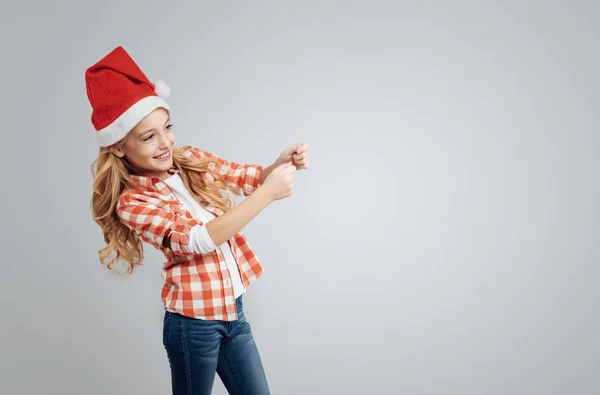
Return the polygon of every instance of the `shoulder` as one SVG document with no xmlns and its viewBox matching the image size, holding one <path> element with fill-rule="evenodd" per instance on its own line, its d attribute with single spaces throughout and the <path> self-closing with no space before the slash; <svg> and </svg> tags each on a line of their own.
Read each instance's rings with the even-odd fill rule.
<svg viewBox="0 0 600 395">
<path fill-rule="evenodd" d="M 120 196 L 115 208 L 115 213 L 122 223 L 132 228 L 151 226 L 162 222 L 170 215 L 169 206 L 165 200 L 158 194 L 154 192 L 148 192 L 136 190 L 126 190 Z"/>
<path fill-rule="evenodd" d="M 185 145 L 178 148 L 186 157 L 193 157 L 200 160 L 214 160 L 221 159 L 213 153 L 206 150 L 195 147 L 189 145 Z"/>
<path fill-rule="evenodd" d="M 152 206 L 159 207 L 164 204 L 164 200 L 162 196 L 157 192 L 149 190 L 145 190 L 134 188 L 129 188 L 123 191 L 119 197 L 116 208 L 118 212 L 119 211 L 124 209 L 142 205 L 147 206 Z"/>
<path fill-rule="evenodd" d="M 206 157 L 206 155 L 205 151 L 204 151 L 199 148 L 188 145 L 184 145 L 178 148 L 186 157 L 195 157 L 199 159 Z"/>
</svg>

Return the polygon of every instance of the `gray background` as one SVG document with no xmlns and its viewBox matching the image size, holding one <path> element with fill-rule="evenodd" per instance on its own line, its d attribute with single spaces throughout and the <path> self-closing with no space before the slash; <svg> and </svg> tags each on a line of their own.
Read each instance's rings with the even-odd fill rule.
<svg viewBox="0 0 600 395">
<path fill-rule="evenodd" d="M 97 153 L 84 82 L 84 70 L 118 45 L 123 45 L 151 79 L 165 79 L 170 86 L 177 143 L 197 146 L 236 161 L 269 165 L 286 146 L 303 140 L 310 144 L 310 169 L 297 174 L 294 195 L 267 207 L 245 230 L 267 272 L 247 291 L 246 308 L 274 394 L 596 394 L 600 393 L 599 246 L 598 130 L 599 113 L 599 3 L 578 1 L 415 2 L 347 1 L 325 2 L 37 2 L 3 2 L 0 14 L 3 144 L 2 295 L 0 394 L 169 394 L 169 369 L 162 343 L 161 254 L 145 244 L 146 264 L 126 279 L 110 274 L 98 261 L 97 250 L 104 246 L 100 229 L 92 222 L 89 206 L 92 179 L 89 168 Z M 214 394 L 226 393 L 218 378 Z"/>
</svg>

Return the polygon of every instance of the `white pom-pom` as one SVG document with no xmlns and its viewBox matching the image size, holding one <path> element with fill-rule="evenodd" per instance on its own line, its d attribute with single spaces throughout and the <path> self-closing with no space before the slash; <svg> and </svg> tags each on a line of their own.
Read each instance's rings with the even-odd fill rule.
<svg viewBox="0 0 600 395">
<path fill-rule="evenodd" d="M 165 99 L 169 96 L 170 92 L 170 88 L 166 83 L 164 80 L 158 80 L 154 83 L 155 87 L 155 91 L 158 96 L 164 99 Z"/>
</svg>

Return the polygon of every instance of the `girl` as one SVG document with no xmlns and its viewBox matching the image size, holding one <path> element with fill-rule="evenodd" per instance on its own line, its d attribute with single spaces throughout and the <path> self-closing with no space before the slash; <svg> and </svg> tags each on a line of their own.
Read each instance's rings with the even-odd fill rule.
<svg viewBox="0 0 600 395">
<path fill-rule="evenodd" d="M 91 204 L 94 220 L 102 229 L 107 246 L 99 251 L 101 262 L 110 270 L 118 273 L 113 267 L 118 261 L 125 265 L 127 275 L 143 262 L 142 240 L 161 250 L 166 258 L 162 268 L 164 283 L 161 296 L 164 304 L 163 340 L 170 366 L 173 394 L 210 394 L 216 372 L 230 394 L 268 394 L 269 390 L 262 364 L 249 324 L 244 316 L 242 297 L 247 287 L 263 273 L 262 267 L 241 229 L 269 204 L 291 195 L 296 170 L 308 168 L 307 144 L 297 144 L 285 149 L 270 167 L 231 162 L 206 151 L 188 146 L 176 147 L 170 116 L 172 111 L 165 101 L 169 90 L 164 82 L 151 83 L 123 48 L 119 46 L 86 70 L 86 87 L 100 151 L 91 168 L 94 178 Z M 237 206 L 222 191 L 247 198 Z"/>
</svg>

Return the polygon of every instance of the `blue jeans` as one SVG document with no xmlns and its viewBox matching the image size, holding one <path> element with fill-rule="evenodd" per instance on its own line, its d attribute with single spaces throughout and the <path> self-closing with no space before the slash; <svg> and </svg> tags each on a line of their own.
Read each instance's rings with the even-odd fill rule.
<svg viewBox="0 0 600 395">
<path fill-rule="evenodd" d="M 270 394 L 259 353 L 251 331 L 250 325 L 246 320 L 242 307 L 242 296 L 237 298 L 238 320 L 229 322 L 194 319 L 173 312 L 165 311 L 163 331 L 163 342 L 169 360 L 173 395 L 209 395 L 212 390 L 216 372 L 231 395 L 264 395 Z"/>
</svg>

